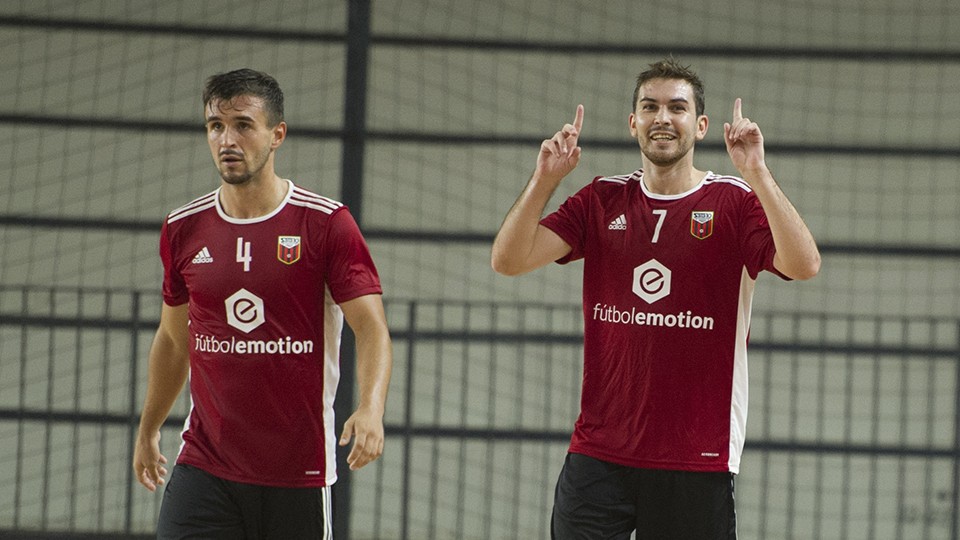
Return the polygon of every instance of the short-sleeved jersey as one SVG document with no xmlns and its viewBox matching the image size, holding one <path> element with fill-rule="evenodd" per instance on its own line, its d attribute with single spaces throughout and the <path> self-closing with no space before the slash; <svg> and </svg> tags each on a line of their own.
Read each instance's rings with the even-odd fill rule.
<svg viewBox="0 0 960 540">
<path fill-rule="evenodd" d="M 381 294 L 380 282 L 366 244 L 346 206 L 310 192 L 289 183 L 287 195 L 277 209 L 265 216 L 252 219 L 229 218 L 220 205 L 219 189 L 168 214 L 161 231 L 160 252 L 164 267 L 163 296 L 165 304 L 176 306 L 188 302 L 191 410 L 184 429 L 178 463 L 193 465 L 219 477 L 233 481 L 281 487 L 318 487 L 332 484 L 336 479 L 333 403 L 339 377 L 339 346 L 343 319 L 338 304 L 367 294 Z"/>
<path fill-rule="evenodd" d="M 710 472 L 738 472 L 747 415 L 747 345 L 753 287 L 760 270 L 772 271 L 775 250 L 766 217 L 756 195 L 742 179 L 709 173 L 692 189 L 679 195 L 659 195 L 646 190 L 641 169 L 629 175 L 596 178 L 541 221 L 573 248 L 559 263 L 583 259 L 584 369 L 580 412 L 571 440 L 570 451 L 633 467 Z"/>
</svg>

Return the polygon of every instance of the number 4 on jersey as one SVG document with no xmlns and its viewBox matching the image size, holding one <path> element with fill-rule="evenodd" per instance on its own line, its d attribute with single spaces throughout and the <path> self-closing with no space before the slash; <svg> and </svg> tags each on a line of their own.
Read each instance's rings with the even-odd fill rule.
<svg viewBox="0 0 960 540">
<path fill-rule="evenodd" d="M 250 272 L 250 264 L 252 260 L 251 249 L 251 242 L 244 242 L 242 237 L 238 237 L 237 242 L 237 247 L 236 262 L 244 264 L 244 272 Z"/>
</svg>

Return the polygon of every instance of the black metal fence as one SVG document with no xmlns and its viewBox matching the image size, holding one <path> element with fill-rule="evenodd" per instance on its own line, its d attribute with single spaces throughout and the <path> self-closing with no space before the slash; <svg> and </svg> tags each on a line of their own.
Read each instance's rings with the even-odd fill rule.
<svg viewBox="0 0 960 540">
<path fill-rule="evenodd" d="M 957 539 L 960 471 L 960 325 L 956 319 L 912 319 L 805 314 L 755 313 L 750 350 L 751 395 L 746 449 L 737 485 L 740 538 L 839 538 Z M 351 475 L 348 511 L 337 515 L 351 538 L 548 538 L 553 486 L 579 405 L 581 326 L 579 306 L 393 301 L 386 304 L 395 347 L 395 366 L 386 415 L 387 443 L 383 459 Z M 0 291 L 0 486 L 0 537 L 149 536 L 161 498 L 140 488 L 131 476 L 130 456 L 145 385 L 146 354 L 157 323 L 159 295 L 136 291 L 2 287 Z M 182 396 L 163 431 L 162 449 L 169 458 L 177 453 L 180 426 L 190 407 Z"/>
</svg>

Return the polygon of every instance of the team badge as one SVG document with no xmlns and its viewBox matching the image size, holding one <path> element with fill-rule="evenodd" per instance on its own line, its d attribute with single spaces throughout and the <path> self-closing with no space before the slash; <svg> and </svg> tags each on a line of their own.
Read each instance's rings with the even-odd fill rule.
<svg viewBox="0 0 960 540">
<path fill-rule="evenodd" d="M 693 236 L 698 239 L 705 239 L 713 233 L 714 221 L 714 211 L 693 211 L 691 215 L 691 226 L 690 231 Z"/>
<path fill-rule="evenodd" d="M 298 261 L 301 255 L 301 236 L 278 236 L 278 252 L 277 256 L 279 260 L 285 264 L 292 264 Z"/>
</svg>

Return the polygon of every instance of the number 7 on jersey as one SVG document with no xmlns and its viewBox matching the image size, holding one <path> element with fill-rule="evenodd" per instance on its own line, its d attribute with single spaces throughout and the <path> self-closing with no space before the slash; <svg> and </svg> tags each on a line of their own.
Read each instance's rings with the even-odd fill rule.
<svg viewBox="0 0 960 540">
<path fill-rule="evenodd" d="M 653 236 L 652 235 L 651 243 L 657 243 L 661 229 L 665 219 L 667 213 L 667 209 L 655 209 L 651 211 L 654 215 L 658 216 L 658 219 Z"/>
</svg>

